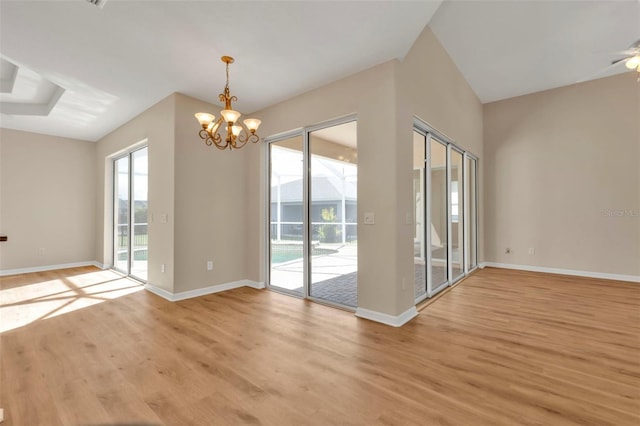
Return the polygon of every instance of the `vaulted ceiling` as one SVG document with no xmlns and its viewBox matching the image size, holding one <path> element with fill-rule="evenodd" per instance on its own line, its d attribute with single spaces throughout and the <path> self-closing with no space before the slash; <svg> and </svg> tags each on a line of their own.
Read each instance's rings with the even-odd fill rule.
<svg viewBox="0 0 640 426">
<path fill-rule="evenodd" d="M 640 38 L 640 4 L 637 0 L 603 1 L 267 1 L 131 1 L 107 0 L 101 8 L 83 0 L 38 2 L 0 0 L 1 127 L 96 141 L 174 91 L 214 103 L 224 84 L 224 64 L 218 59 L 225 54 L 237 58 L 230 71 L 230 88 L 238 98 L 237 109 L 249 113 L 394 58 L 402 59 L 428 23 L 482 102 L 488 102 L 627 71 L 624 65 L 606 69 L 618 52 Z"/>
</svg>

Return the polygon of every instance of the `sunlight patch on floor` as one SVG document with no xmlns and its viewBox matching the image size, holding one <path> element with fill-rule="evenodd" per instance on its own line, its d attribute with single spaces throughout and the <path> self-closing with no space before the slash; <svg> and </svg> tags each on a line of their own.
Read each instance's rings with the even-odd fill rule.
<svg viewBox="0 0 640 426">
<path fill-rule="evenodd" d="M 140 283 L 120 275 L 112 271 L 97 271 L 33 284 L 0 290 L 0 332 L 8 331 L 42 320 L 57 316 L 124 296 L 145 289 Z"/>
</svg>

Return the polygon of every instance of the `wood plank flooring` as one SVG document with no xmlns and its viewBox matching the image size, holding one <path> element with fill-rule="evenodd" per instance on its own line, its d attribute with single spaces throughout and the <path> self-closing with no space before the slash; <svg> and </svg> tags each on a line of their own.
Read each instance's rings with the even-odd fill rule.
<svg viewBox="0 0 640 426">
<path fill-rule="evenodd" d="M 244 288 L 175 303 L 167 302 L 111 272 L 85 268 L 2 277 L 0 323 L 6 330 L 0 337 L 0 407 L 4 408 L 5 426 L 138 424 L 162 425 L 640 425 L 640 284 L 493 269 L 480 270 L 420 312 L 419 316 L 399 330 L 355 317 L 350 313 L 271 292 Z"/>
</svg>

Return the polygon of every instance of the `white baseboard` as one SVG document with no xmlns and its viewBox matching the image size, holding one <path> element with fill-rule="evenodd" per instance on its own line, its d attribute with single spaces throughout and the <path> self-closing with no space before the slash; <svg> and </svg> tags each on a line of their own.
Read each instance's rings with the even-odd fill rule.
<svg viewBox="0 0 640 426">
<path fill-rule="evenodd" d="M 161 288 L 148 283 L 146 283 L 143 285 L 146 290 L 169 301 L 174 301 L 173 297 L 173 293 Z"/>
<path fill-rule="evenodd" d="M 83 262 L 79 262 L 63 264 L 41 266 L 24 268 L 12 269 L 0 270 L 0 276 L 4 276 L 21 274 L 28 273 L 48 271 L 60 269 L 64 269 L 78 267 L 91 266 L 95 266 L 101 269 L 105 269 L 105 266 L 95 261 L 85 261 Z"/>
<path fill-rule="evenodd" d="M 395 316 L 363 308 L 357 308 L 355 315 L 358 317 L 374 321 L 396 327 L 400 327 L 419 314 L 414 306 L 399 315 Z"/>
<path fill-rule="evenodd" d="M 174 302 L 207 295 L 242 287 L 249 287 L 257 289 L 263 289 L 265 283 L 248 280 L 240 280 L 238 281 L 197 289 L 177 293 L 173 293 L 148 283 L 144 285 L 147 290 L 169 301 Z"/>
<path fill-rule="evenodd" d="M 524 265 L 507 264 L 503 263 L 488 262 L 484 262 L 479 267 L 484 268 L 485 266 L 492 267 L 537 272 L 576 276 L 602 279 L 633 282 L 640 282 L 640 276 L 615 274 L 576 270 L 543 267 Z"/>
<path fill-rule="evenodd" d="M 246 282 L 245 285 L 245 286 L 257 289 L 264 289 L 267 287 L 266 286 L 264 282 L 258 282 L 250 280 L 243 280 Z"/>
</svg>

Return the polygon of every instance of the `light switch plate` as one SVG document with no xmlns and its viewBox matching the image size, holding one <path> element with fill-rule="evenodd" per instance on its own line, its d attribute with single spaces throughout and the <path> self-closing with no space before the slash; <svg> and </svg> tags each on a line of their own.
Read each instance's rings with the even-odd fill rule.
<svg viewBox="0 0 640 426">
<path fill-rule="evenodd" d="M 375 214 L 371 212 L 366 212 L 368 213 L 364 213 L 364 224 L 368 225 L 372 225 L 375 224 Z"/>
</svg>

